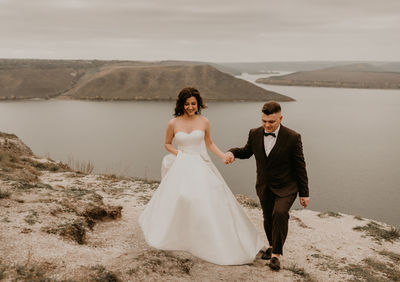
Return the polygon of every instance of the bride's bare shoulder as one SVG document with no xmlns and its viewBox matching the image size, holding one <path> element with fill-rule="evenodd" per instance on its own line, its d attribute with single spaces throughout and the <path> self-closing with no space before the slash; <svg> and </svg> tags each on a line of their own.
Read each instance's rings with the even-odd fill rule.
<svg viewBox="0 0 400 282">
<path fill-rule="evenodd" d="M 171 119 L 171 121 L 170 119 L 168 123 L 171 124 L 176 124 L 178 122 L 180 122 L 178 121 L 182 118 L 180 117 L 175 117 Z"/>
<path fill-rule="evenodd" d="M 210 122 L 209 122 L 208 118 L 204 117 L 205 116 L 200 116 L 200 119 L 203 124 L 207 126 L 207 124 L 208 126 Z"/>
<path fill-rule="evenodd" d="M 208 118 L 206 118 L 206 117 L 201 115 L 202 116 L 199 116 L 201 121 L 204 122 L 210 123 L 209 122 Z"/>
<path fill-rule="evenodd" d="M 173 118 L 170 120 L 169 121 L 167 125 L 168 128 L 174 128 L 177 122 L 177 118 Z"/>
</svg>

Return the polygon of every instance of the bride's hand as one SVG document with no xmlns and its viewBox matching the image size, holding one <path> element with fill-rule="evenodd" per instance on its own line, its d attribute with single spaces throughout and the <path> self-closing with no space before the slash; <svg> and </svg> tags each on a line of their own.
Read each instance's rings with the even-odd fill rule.
<svg viewBox="0 0 400 282">
<path fill-rule="evenodd" d="M 225 152 L 223 159 L 222 157 L 222 162 L 225 164 L 230 164 L 234 162 L 234 156 L 231 152 L 227 152 L 226 154 Z"/>
</svg>

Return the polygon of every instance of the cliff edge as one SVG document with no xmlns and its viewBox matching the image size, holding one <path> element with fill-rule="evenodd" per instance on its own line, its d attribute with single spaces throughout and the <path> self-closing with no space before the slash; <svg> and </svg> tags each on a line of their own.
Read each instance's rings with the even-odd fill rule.
<svg viewBox="0 0 400 282">
<path fill-rule="evenodd" d="M 36 156 L 16 135 L 0 133 L 0 280 L 11 281 L 17 280 L 28 281 L 54 280 L 83 281 L 154 281 L 158 280 L 179 281 L 305 281 L 398 281 L 400 277 L 400 244 L 398 231 L 384 223 L 334 212 L 317 212 L 309 210 L 291 210 L 289 233 L 281 262 L 284 269 L 278 272 L 271 271 L 259 253 L 252 264 L 233 266 L 221 266 L 208 263 L 185 252 L 156 250 L 146 244 L 138 222 L 138 217 L 158 186 L 158 182 L 107 175 L 88 174 L 73 170 L 65 164 Z M 243 195 L 237 195 L 238 200 L 259 232 L 264 236 L 262 214 L 258 202 Z"/>
</svg>

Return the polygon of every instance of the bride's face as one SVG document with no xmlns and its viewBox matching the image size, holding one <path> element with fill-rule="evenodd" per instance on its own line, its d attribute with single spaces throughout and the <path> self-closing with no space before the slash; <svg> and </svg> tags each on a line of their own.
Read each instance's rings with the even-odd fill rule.
<svg viewBox="0 0 400 282">
<path fill-rule="evenodd" d="M 197 111 L 197 102 L 196 98 L 192 96 L 187 99 L 184 104 L 184 111 L 186 115 L 191 116 L 195 115 Z"/>
</svg>

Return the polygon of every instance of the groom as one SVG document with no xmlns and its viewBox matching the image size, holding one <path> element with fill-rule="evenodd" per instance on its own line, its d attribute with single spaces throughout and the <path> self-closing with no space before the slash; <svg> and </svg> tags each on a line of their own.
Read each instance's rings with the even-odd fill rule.
<svg viewBox="0 0 400 282">
<path fill-rule="evenodd" d="M 280 103 L 274 102 L 266 102 L 262 109 L 262 125 L 261 127 L 250 130 L 247 143 L 243 148 L 232 148 L 225 155 L 225 164 L 232 163 L 236 158 L 243 159 L 248 159 L 254 154 L 256 160 L 257 174 L 256 191 L 262 207 L 264 222 L 264 227 L 269 243 L 269 247 L 262 256 L 262 259 L 270 260 L 269 266 L 272 270 L 280 270 L 280 255 L 282 255 L 282 250 L 288 231 L 289 211 L 299 192 L 300 203 L 303 207 L 307 207 L 309 200 L 309 196 L 308 181 L 300 133 L 299 134 L 281 124 L 282 119 Z"/>
</svg>

